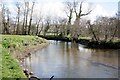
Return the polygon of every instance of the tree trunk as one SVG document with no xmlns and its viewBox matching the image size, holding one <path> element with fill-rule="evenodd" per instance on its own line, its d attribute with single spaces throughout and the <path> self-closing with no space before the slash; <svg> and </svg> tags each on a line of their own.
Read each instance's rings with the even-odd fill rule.
<svg viewBox="0 0 120 80">
<path fill-rule="evenodd" d="M 27 26 L 28 20 L 26 19 L 28 19 L 29 7 L 29 2 L 25 2 L 25 9 L 26 7 L 25 16 L 25 30 L 24 28 L 25 32 L 25 36 L 27 33 L 27 28 L 28 24 Z"/>
<path fill-rule="evenodd" d="M 18 16 L 16 17 L 18 17 L 17 21 L 17 25 L 16 34 L 20 34 L 20 20 L 19 22 L 20 18 L 20 7 L 18 7 Z"/>
<path fill-rule="evenodd" d="M 42 26 L 38 34 L 40 35 L 40 34 L 43 29 L 43 24 L 42 22 Z"/>
<path fill-rule="evenodd" d="M 89 29 L 92 34 L 94 39 L 96 40 L 94 41 L 98 41 L 98 39 L 93 29 L 91 24 L 89 23 L 88 22 L 89 26 Z"/>
<path fill-rule="evenodd" d="M 30 34 L 31 27 L 32 19 L 33 12 L 34 4 L 35 3 L 34 1 L 32 6 L 30 18 L 28 29 L 28 34 Z"/>
</svg>

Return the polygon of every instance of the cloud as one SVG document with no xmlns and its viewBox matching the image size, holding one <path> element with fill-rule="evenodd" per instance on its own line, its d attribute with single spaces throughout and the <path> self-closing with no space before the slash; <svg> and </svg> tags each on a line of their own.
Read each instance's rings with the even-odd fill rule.
<svg viewBox="0 0 120 80">
<path fill-rule="evenodd" d="M 41 4 L 42 3 L 36 4 L 35 10 L 34 10 L 37 15 L 40 11 L 41 11 L 44 16 L 48 15 L 57 16 L 66 16 L 64 14 L 63 7 L 64 5 L 62 3 L 58 2 L 53 2 L 55 3 L 51 3 Z"/>
<path fill-rule="evenodd" d="M 112 11 L 111 13 L 109 12 L 100 5 L 98 4 L 96 4 L 95 7 L 91 13 L 88 17 L 90 17 L 88 18 L 92 20 L 92 21 L 96 19 L 96 17 L 100 16 L 104 16 L 105 18 L 105 16 L 110 17 L 114 15 L 114 13 Z"/>
<path fill-rule="evenodd" d="M 35 2 L 34 15 L 39 15 L 39 13 L 42 13 L 43 16 L 50 15 L 54 16 L 52 17 L 57 16 L 62 17 L 66 17 L 66 13 L 64 11 L 64 4 L 62 2 L 63 0 L 62 1 L 58 0 L 35 0 L 36 4 Z M 109 10 L 108 12 L 107 8 L 103 8 L 103 5 L 96 3 L 98 4 L 94 4 L 93 7 L 94 7 L 93 10 L 90 15 L 87 16 L 87 20 L 88 18 L 93 20 L 97 17 L 95 16 L 113 16 L 113 15 L 115 11 L 111 10 L 112 11 Z M 21 1 L 21 2 L 25 0 L 4 0 L 5 3 L 9 5 L 6 5 L 10 7 L 9 8 L 12 14 L 16 13 L 17 10 L 15 6 L 15 2 L 20 1 Z M 83 13 L 87 11 L 88 9 L 89 7 L 90 9 L 89 3 L 84 3 L 83 10 L 84 8 Z"/>
</svg>

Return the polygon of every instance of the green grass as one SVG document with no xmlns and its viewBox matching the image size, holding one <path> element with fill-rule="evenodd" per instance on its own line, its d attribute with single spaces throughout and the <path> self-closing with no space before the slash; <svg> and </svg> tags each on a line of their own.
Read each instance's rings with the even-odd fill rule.
<svg viewBox="0 0 120 80">
<path fill-rule="evenodd" d="M 88 37 L 80 37 L 79 35 L 78 39 L 83 39 L 90 40 L 92 38 Z"/>
<path fill-rule="evenodd" d="M 2 77 L 5 78 L 23 78 L 27 77 L 24 75 L 22 70 L 16 60 L 16 59 L 13 58 L 10 54 L 8 50 L 3 48 L 2 53 Z"/>
<path fill-rule="evenodd" d="M 1 50 L 0 56 L 3 56 L 1 57 L 2 59 L 2 66 L 0 66 L 1 69 L 2 67 L 2 75 L 0 75 L 1 76 L 4 78 L 25 78 L 26 76 L 24 75 L 22 70 L 18 62 L 17 63 L 17 59 L 14 59 L 16 58 L 12 56 L 10 50 L 11 47 L 15 49 L 13 50 L 24 51 L 25 47 L 31 47 L 31 46 L 45 42 L 46 42 L 46 40 L 38 37 L 36 36 L 29 36 L 13 35 L 0 35 L 0 39 L 2 36 L 2 41 L 0 43 L 0 47 L 2 51 Z"/>
</svg>

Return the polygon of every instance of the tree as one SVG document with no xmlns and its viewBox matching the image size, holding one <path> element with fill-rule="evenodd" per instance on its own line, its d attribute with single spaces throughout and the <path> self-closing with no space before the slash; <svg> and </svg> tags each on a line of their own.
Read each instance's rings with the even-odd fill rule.
<svg viewBox="0 0 120 80">
<path fill-rule="evenodd" d="M 118 29 L 117 23 L 117 19 L 113 17 L 109 18 L 110 17 L 98 17 L 92 25 L 89 20 L 87 23 L 88 25 L 88 30 L 90 33 L 91 35 L 92 33 L 92 40 L 100 42 L 98 41 L 105 41 L 105 42 L 109 41 L 113 41 L 116 36 L 117 38 L 117 31 L 118 33 L 117 27 Z"/>
<path fill-rule="evenodd" d="M 25 20 L 24 24 L 25 26 L 24 30 L 24 34 L 27 34 L 27 28 L 28 24 L 27 26 L 28 21 L 28 17 L 29 9 L 29 2 L 25 2 Z"/>
<path fill-rule="evenodd" d="M 88 30 L 87 21 L 89 20 L 85 19 L 81 19 L 80 22 L 79 33 L 80 31 L 81 37 L 83 36 L 84 37 L 89 37 L 90 35 Z"/>
<path fill-rule="evenodd" d="M 74 40 L 78 39 L 79 35 L 79 33 L 78 29 L 80 25 L 79 26 L 81 17 L 85 16 L 90 14 L 92 10 L 89 10 L 85 13 L 84 14 L 82 9 L 83 5 L 83 2 L 85 1 L 81 1 L 79 5 L 79 3 L 80 2 L 74 1 L 74 12 L 76 17 L 73 25 L 74 28 L 72 28 L 72 39 Z M 77 8 L 78 8 L 78 12 L 77 13 Z M 79 9 L 78 7 L 79 6 Z"/>
<path fill-rule="evenodd" d="M 99 39 L 94 30 L 94 28 L 92 24 L 91 24 L 89 20 L 88 19 L 87 25 L 88 23 L 88 28 L 90 32 L 93 36 L 92 39 L 96 41 L 100 40 Z"/>
<path fill-rule="evenodd" d="M 29 23 L 28 30 L 28 34 L 30 34 L 30 30 L 32 21 L 33 10 L 34 8 L 35 2 L 33 2 L 31 10 Z"/>
<path fill-rule="evenodd" d="M 25 6 L 24 4 L 23 11 L 23 19 L 22 30 L 22 34 L 25 34 L 25 21 L 26 9 L 26 4 Z M 23 3 L 25 4 L 25 2 Z"/>
<path fill-rule="evenodd" d="M 43 19 L 40 17 L 36 23 L 36 28 L 38 29 L 36 30 L 36 35 L 40 34 L 41 31 L 39 31 L 39 25 L 41 21 Z M 41 29 L 43 28 L 43 26 L 42 27 Z M 42 24 L 43 25 L 43 24 Z"/>
<path fill-rule="evenodd" d="M 65 4 L 66 10 L 65 8 L 66 15 L 67 13 L 68 20 L 66 32 L 67 34 L 67 36 L 70 32 L 71 23 L 73 15 L 73 2 L 66 1 Z"/>
<path fill-rule="evenodd" d="M 42 25 L 41 28 L 38 33 L 40 35 L 42 31 L 44 26 L 42 21 Z"/>
<path fill-rule="evenodd" d="M 2 4 L 2 17 L 3 29 L 3 34 L 9 34 L 9 27 L 8 29 L 9 21 L 9 12 L 7 8 L 6 8 L 4 4 Z M 5 18 L 6 16 L 5 15 L 7 11 L 7 22 Z"/>
<path fill-rule="evenodd" d="M 47 24 L 45 26 L 43 35 L 45 36 L 50 27 L 51 21 L 51 16 L 47 16 L 45 20 L 45 24 Z"/>
<path fill-rule="evenodd" d="M 66 29 L 67 19 L 65 18 L 60 18 L 58 19 L 60 26 L 60 35 L 61 37 L 65 37 L 66 33 Z"/>
<path fill-rule="evenodd" d="M 13 34 L 16 34 L 16 30 L 17 18 L 15 16 L 15 20 L 13 24 L 14 24 L 13 27 Z"/>
<path fill-rule="evenodd" d="M 18 2 L 16 3 L 17 11 L 17 25 L 16 34 L 20 34 L 20 3 Z"/>
<path fill-rule="evenodd" d="M 2 30 L 2 25 L 3 27 L 2 22 L 2 12 L 1 8 L 2 10 L 1 5 L 0 3 L 0 27 L 1 25 L 0 29 L 0 33 L 1 35 L 3 31 Z"/>
<path fill-rule="evenodd" d="M 118 26 L 119 22 L 118 24 L 118 19 L 114 18 L 110 18 L 110 24 L 111 30 L 112 34 L 111 32 L 111 37 L 109 41 L 112 41 L 116 36 L 117 38 L 118 30 Z"/>
<path fill-rule="evenodd" d="M 120 16 L 118 16 L 117 19 L 117 37 L 120 38 L 120 33 L 119 35 L 120 29 Z"/>
</svg>

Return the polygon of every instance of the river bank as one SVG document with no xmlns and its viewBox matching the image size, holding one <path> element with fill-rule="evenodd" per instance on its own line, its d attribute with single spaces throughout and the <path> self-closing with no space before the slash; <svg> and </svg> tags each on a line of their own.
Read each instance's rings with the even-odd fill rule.
<svg viewBox="0 0 120 80">
<path fill-rule="evenodd" d="M 0 76 L 2 76 L 2 78 L 26 78 L 25 73 L 24 75 L 23 68 L 25 67 L 20 66 L 26 57 L 27 57 L 39 49 L 41 49 L 48 45 L 47 39 L 46 41 L 45 39 L 35 36 L 29 36 L 25 35 L 27 36 L 17 35 L 0 35 L 1 39 L 2 37 L 2 42 L 1 40 L 0 45 L 2 47 L 0 47 L 2 51 L 1 56 L 2 54 L 2 66 L 0 66 L 2 69 L 2 74 Z"/>
<path fill-rule="evenodd" d="M 78 43 L 84 45 L 84 47 L 89 48 L 99 49 L 97 48 L 102 49 L 120 49 L 120 40 L 112 41 L 104 42 L 106 41 L 98 41 L 100 42 L 96 41 L 92 41 L 91 39 L 85 38 L 80 38 L 76 40 L 74 40 Z M 44 36 L 42 35 L 40 35 L 38 36 L 46 39 L 49 40 L 56 40 L 68 42 L 72 42 L 72 40 L 70 38 L 57 36 L 48 35 Z"/>
</svg>

